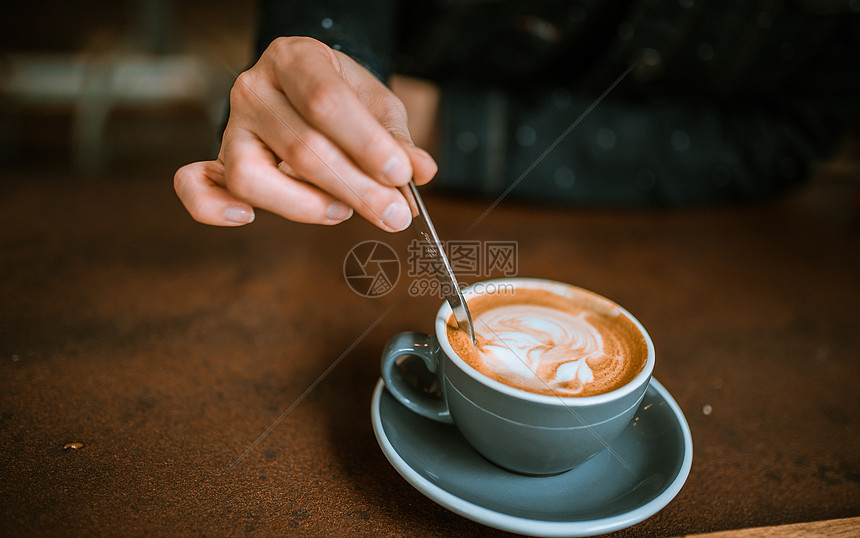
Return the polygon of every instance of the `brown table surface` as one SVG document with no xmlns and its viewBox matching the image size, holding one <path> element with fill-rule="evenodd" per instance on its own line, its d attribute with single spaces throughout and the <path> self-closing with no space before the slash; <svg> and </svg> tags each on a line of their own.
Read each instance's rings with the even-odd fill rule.
<svg viewBox="0 0 860 538">
<path fill-rule="evenodd" d="M 371 429 L 369 407 L 382 347 L 391 334 L 405 330 L 429 331 L 439 298 L 408 295 L 407 254 L 410 234 L 387 235 L 357 218 L 333 228 L 295 224 L 261 213 L 253 226 L 224 230 L 193 223 L 174 196 L 169 175 L 134 178 L 117 176 L 98 181 L 7 176 L 0 189 L 0 535 L 172 535 L 436 535 L 497 533 L 434 504 L 402 479 L 381 453 Z M 655 375 L 680 403 L 692 430 L 694 453 L 691 475 L 678 496 L 660 512 L 618 536 L 678 535 L 860 516 L 860 228 L 855 176 L 847 182 L 819 178 L 803 189 L 777 201 L 743 207 L 667 211 L 579 210 L 506 202 L 493 209 L 468 235 L 464 232 L 489 206 L 490 200 L 460 200 L 431 193 L 426 200 L 443 238 L 518 242 L 518 275 L 564 280 L 596 291 L 626 306 L 651 332 L 659 355 Z M 394 291 L 375 300 L 358 296 L 344 283 L 343 260 L 354 244 L 373 239 L 392 245 L 403 263 L 403 276 Z"/>
</svg>

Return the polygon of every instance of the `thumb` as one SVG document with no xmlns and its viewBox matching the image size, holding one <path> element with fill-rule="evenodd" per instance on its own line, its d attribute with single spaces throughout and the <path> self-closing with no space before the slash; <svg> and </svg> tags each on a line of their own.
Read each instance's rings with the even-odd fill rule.
<svg viewBox="0 0 860 538">
<path fill-rule="evenodd" d="M 404 129 L 405 134 L 399 134 L 392 130 L 390 131 L 392 135 L 401 145 L 409 156 L 413 171 L 413 182 L 417 185 L 422 185 L 427 183 L 434 178 L 438 170 L 438 166 L 434 158 L 424 149 L 414 145 L 411 140 L 407 131 Z"/>
</svg>

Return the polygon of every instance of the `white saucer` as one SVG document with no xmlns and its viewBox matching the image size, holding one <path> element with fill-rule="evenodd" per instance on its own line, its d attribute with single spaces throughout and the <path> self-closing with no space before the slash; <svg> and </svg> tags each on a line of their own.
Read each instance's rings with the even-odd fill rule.
<svg viewBox="0 0 860 538">
<path fill-rule="evenodd" d="M 611 447 L 570 471 L 550 477 L 531 477 L 508 472 L 490 463 L 470 447 L 455 427 L 426 419 L 408 410 L 392 397 L 380 379 L 374 391 L 371 408 L 373 428 L 379 444 L 390 463 L 412 485 L 435 502 L 467 518 L 491 527 L 523 534 L 551 536 L 590 536 L 626 528 L 646 519 L 667 505 L 678 494 L 689 474 L 692 461 L 692 440 L 688 425 L 678 405 L 660 383 L 653 378 L 639 409 L 626 429 Z"/>
</svg>

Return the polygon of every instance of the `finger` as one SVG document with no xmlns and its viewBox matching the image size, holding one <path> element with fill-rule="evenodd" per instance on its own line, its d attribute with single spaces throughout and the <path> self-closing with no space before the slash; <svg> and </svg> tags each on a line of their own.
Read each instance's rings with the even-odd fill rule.
<svg viewBox="0 0 860 538">
<path fill-rule="evenodd" d="M 174 186 L 176 193 L 191 216 L 200 223 L 222 226 L 240 226 L 252 222 L 255 217 L 254 209 L 249 205 L 233 196 L 220 185 L 223 181 L 223 165 L 216 161 L 194 162 L 179 169 L 174 176 Z"/>
<path fill-rule="evenodd" d="M 423 185 L 430 181 L 435 175 L 438 170 L 438 166 L 433 158 L 424 150 L 413 145 L 409 139 L 407 133 L 406 137 L 400 136 L 392 132 L 392 134 L 400 143 L 410 157 L 414 173 L 413 182 L 416 185 Z M 417 217 L 419 213 L 417 204 L 411 191 L 408 186 L 398 188 L 407 201 L 410 207 L 413 218 Z"/>
<path fill-rule="evenodd" d="M 336 224 L 349 218 L 354 213 L 348 205 L 312 185 L 288 176 L 279 170 L 275 156 L 263 144 L 260 140 L 249 133 L 244 132 L 233 136 L 227 141 L 222 149 L 225 166 L 224 180 L 227 189 L 235 196 L 253 205 L 270 211 L 290 220 L 307 223 L 326 224 Z"/>
<path fill-rule="evenodd" d="M 342 149 L 367 175 L 386 185 L 397 186 L 406 184 L 412 176 L 410 160 L 403 148 L 392 140 L 388 132 L 372 114 L 343 77 L 343 69 L 333 52 L 321 43 L 311 40 L 292 41 L 294 47 L 282 49 L 279 55 L 282 68 L 276 70 L 275 74 L 287 98 L 307 122 Z M 393 101 L 385 106 L 403 106 L 397 101 Z M 294 76 L 293 73 L 304 73 L 306 76 Z"/>
<path fill-rule="evenodd" d="M 438 166 L 434 159 L 427 151 L 400 138 L 399 142 L 409 156 L 413 172 L 413 180 L 416 185 L 422 185 L 427 183 L 434 178 L 438 170 Z"/>
<path fill-rule="evenodd" d="M 329 139 L 306 123 L 277 90 L 269 86 L 260 85 L 247 98 L 266 105 L 249 108 L 248 116 L 235 120 L 232 127 L 250 134 L 252 128 L 255 136 L 281 160 L 289 167 L 290 175 L 301 179 L 349 205 L 365 218 L 386 231 L 399 231 L 408 227 L 411 221 L 410 212 L 405 200 L 396 189 L 382 185 L 359 169 L 352 160 Z"/>
</svg>

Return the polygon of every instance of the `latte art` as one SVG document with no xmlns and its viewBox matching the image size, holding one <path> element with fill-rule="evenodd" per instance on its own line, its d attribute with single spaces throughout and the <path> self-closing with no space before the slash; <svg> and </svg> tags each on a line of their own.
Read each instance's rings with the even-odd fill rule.
<svg viewBox="0 0 860 538">
<path fill-rule="evenodd" d="M 586 386 L 594 382 L 594 372 L 589 362 L 596 364 L 610 363 L 610 370 L 618 370 L 624 359 L 605 355 L 603 340 L 598 330 L 589 323 L 584 312 L 574 315 L 545 307 L 528 305 L 499 307 L 482 314 L 475 326 L 481 343 L 478 349 L 484 365 L 501 376 L 522 380 L 521 384 L 540 391 L 546 389 L 565 396 L 581 395 Z"/>
<path fill-rule="evenodd" d="M 630 321 L 611 305 L 555 295 L 546 290 L 518 290 L 511 296 L 487 295 L 468 300 L 473 316 L 478 347 L 473 346 L 454 322 L 448 328 L 449 341 L 459 356 L 476 370 L 503 383 L 528 391 L 565 397 L 594 395 L 610 391 L 627 383 L 642 369 L 647 352 L 644 340 Z"/>
</svg>

